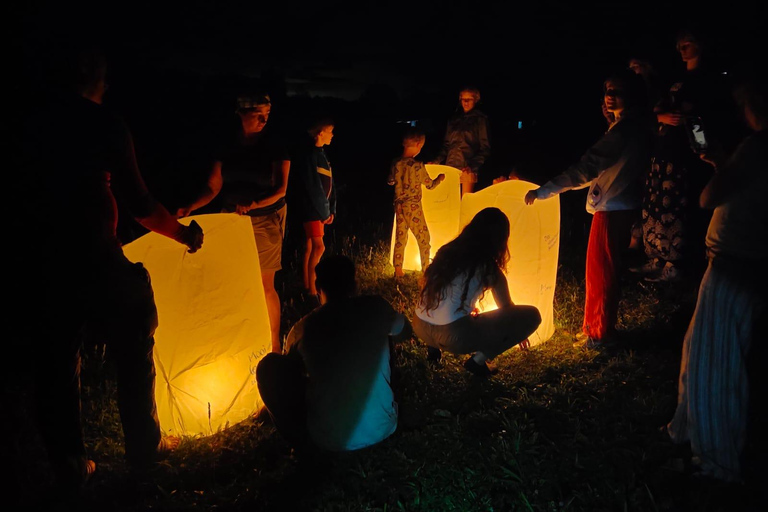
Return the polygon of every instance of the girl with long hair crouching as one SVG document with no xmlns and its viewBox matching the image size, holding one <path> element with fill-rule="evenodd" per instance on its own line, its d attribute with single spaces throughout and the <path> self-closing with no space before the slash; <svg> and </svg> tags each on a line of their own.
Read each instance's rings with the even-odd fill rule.
<svg viewBox="0 0 768 512">
<path fill-rule="evenodd" d="M 504 270 L 509 259 L 508 242 L 510 230 L 509 221 L 504 213 L 497 208 L 486 208 L 478 213 L 454 240 L 440 248 L 430 266 L 426 269 L 423 286 L 413 320 L 414 331 L 428 347 L 430 359 L 439 359 L 442 350 L 457 354 L 474 354 L 463 364 L 467 370 L 479 376 L 487 376 L 493 373 L 486 362 L 526 339 L 540 324 L 541 318 L 537 308 L 530 306 L 515 306 L 511 299 Z M 477 314 L 476 304 L 490 289 L 498 306 L 497 310 Z"/>
</svg>

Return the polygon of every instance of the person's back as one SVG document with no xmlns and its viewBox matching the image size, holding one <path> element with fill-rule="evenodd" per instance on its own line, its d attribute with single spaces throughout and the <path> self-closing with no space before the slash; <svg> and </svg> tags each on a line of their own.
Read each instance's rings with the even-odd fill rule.
<svg viewBox="0 0 768 512">
<path fill-rule="evenodd" d="M 422 192 L 421 187 L 422 183 L 426 183 L 428 189 L 433 188 L 432 181 L 426 171 L 423 163 L 410 156 L 401 156 L 392 161 L 391 168 L 391 177 L 390 182 L 394 187 L 394 203 L 396 204 L 408 201 L 415 202 L 420 202 L 422 198 Z"/>
<path fill-rule="evenodd" d="M 294 349 L 300 354 L 307 371 L 307 426 L 312 440 L 321 448 L 336 451 L 356 450 L 379 442 L 395 432 L 397 421 L 397 408 L 390 382 L 390 361 L 389 336 L 397 314 L 385 300 L 378 296 L 359 296 L 332 301 L 312 312 L 295 326 L 288 339 L 287 345 L 295 344 Z"/>
<path fill-rule="evenodd" d="M 83 256 L 94 251 L 108 250 L 117 246 L 116 234 L 117 208 L 110 184 L 110 172 L 115 169 L 113 159 L 127 153 L 126 130 L 124 124 L 95 103 L 76 95 L 61 92 L 37 106 L 24 121 L 24 181 L 19 196 L 29 204 L 30 225 L 45 226 L 47 233 L 45 238 L 30 232 L 30 242 L 68 249 L 61 256 L 74 255 Z"/>
<path fill-rule="evenodd" d="M 145 227 L 187 246 L 191 253 L 202 247 L 203 232 L 194 221 L 188 226 L 182 225 L 149 194 L 137 166 L 131 136 L 124 123 L 100 107 L 106 90 L 106 64 L 101 52 L 93 48 L 75 48 L 62 52 L 60 82 L 30 108 L 21 125 L 22 164 L 19 173 L 19 189 L 12 189 L 22 221 L 11 228 L 19 231 L 21 249 L 14 253 L 18 289 L 13 290 L 14 304 L 13 318 L 31 317 L 19 339 L 29 340 L 12 360 L 34 375 L 38 427 L 58 482 L 66 493 L 74 491 L 94 473 L 96 464 L 87 457 L 80 417 L 80 347 L 84 333 L 105 343 L 117 369 L 118 404 L 125 441 L 125 458 L 134 469 L 149 469 L 179 443 L 177 439 L 162 441 L 154 396 L 153 334 L 157 324 L 157 312 L 148 273 L 140 263 L 132 263 L 124 257 L 116 235 L 118 201 Z M 47 356 L 31 365 L 31 350 L 43 351 Z"/>
<path fill-rule="evenodd" d="M 732 257 L 751 262 L 765 260 L 768 255 L 768 244 L 762 234 L 768 233 L 768 210 L 760 203 L 768 185 L 768 132 L 764 130 L 748 136 L 737 149 L 729 161 L 729 169 L 733 168 L 735 172 L 741 172 L 742 186 L 733 191 L 727 201 L 715 207 L 706 236 L 707 253 L 711 257 Z"/>
</svg>

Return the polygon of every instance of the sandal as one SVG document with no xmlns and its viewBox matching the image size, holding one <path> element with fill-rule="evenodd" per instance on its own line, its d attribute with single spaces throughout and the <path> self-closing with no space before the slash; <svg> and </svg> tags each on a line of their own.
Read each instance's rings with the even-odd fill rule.
<svg viewBox="0 0 768 512">
<path fill-rule="evenodd" d="M 171 452 L 178 448 L 180 444 L 181 440 L 178 436 L 166 436 L 161 438 L 157 448 L 157 452 L 158 460 L 164 460 L 169 456 Z"/>
<path fill-rule="evenodd" d="M 486 363 L 480 364 L 474 361 L 472 357 L 468 358 L 463 365 L 466 370 L 479 377 L 486 378 L 498 372 L 490 368 Z"/>
<path fill-rule="evenodd" d="M 96 463 L 92 460 L 86 459 L 81 470 L 82 474 L 82 484 L 86 484 L 94 474 L 96 470 Z"/>
<path fill-rule="evenodd" d="M 433 363 L 437 363 L 441 360 L 442 354 L 440 349 L 429 346 L 427 348 L 427 361 Z"/>
</svg>

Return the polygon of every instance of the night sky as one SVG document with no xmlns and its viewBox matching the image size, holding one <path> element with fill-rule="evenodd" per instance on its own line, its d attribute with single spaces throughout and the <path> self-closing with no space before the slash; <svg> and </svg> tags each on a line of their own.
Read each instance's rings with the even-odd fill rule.
<svg viewBox="0 0 768 512">
<path fill-rule="evenodd" d="M 24 9 L 26 43 L 50 37 L 65 38 L 74 33 L 90 31 L 125 61 L 204 74 L 236 73 L 258 77 L 267 72 L 286 76 L 291 90 L 355 99 L 368 85 L 386 83 L 403 95 L 421 89 L 440 91 L 448 84 L 472 82 L 512 94 L 536 88 L 544 81 L 587 77 L 620 66 L 634 53 L 647 55 L 662 69 L 672 70 L 677 63 L 673 35 L 679 27 L 693 23 L 705 30 L 715 57 L 727 63 L 756 57 L 764 37 L 766 2 L 733 1 L 716 3 L 660 1 L 632 2 L 602 2 L 585 7 L 579 2 L 475 2 L 379 1 L 265 2 L 241 0 L 225 2 L 130 2 L 78 3 L 76 8 L 62 8 L 61 3 L 29 3 Z"/>
<path fill-rule="evenodd" d="M 456 110 L 458 89 L 465 84 L 477 85 L 483 96 L 480 108 L 489 115 L 492 132 L 492 157 L 484 183 L 518 165 L 532 182 L 546 180 L 578 157 L 606 128 L 600 112 L 602 82 L 610 72 L 626 67 L 630 56 L 647 57 L 667 80 L 684 70 L 674 46 L 674 34 L 683 26 L 696 26 L 708 39 L 707 59 L 719 71 L 736 72 L 750 62 L 765 62 L 766 1 L 709 3 L 651 0 L 644 2 L 610 2 L 583 6 L 578 2 L 437 2 L 376 1 L 238 2 L 127 2 L 81 3 L 75 8 L 49 3 L 30 2 L 17 9 L 22 21 L 14 25 L 26 70 L 50 46 L 86 34 L 108 49 L 110 90 L 105 102 L 126 118 L 135 138 L 142 171 L 151 184 L 154 175 L 191 176 L 193 166 L 205 173 L 204 160 L 194 151 L 212 141 L 225 116 L 232 116 L 232 99 L 245 83 L 261 83 L 273 96 L 272 128 L 296 124 L 288 109 L 304 108 L 298 98 L 325 98 L 338 122 L 337 137 L 329 150 L 342 189 L 380 184 L 399 148 L 397 121 L 418 120 L 427 133 L 426 159 L 436 152 L 448 117 Z M 359 206 L 387 216 L 390 190 L 382 186 L 382 196 Z M 16 84 L 21 88 L 37 79 L 28 73 Z"/>
</svg>

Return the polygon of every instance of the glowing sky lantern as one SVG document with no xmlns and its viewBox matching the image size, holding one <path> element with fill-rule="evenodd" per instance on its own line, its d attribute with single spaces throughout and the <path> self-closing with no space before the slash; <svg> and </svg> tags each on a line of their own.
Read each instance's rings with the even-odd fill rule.
<svg viewBox="0 0 768 512">
<path fill-rule="evenodd" d="M 505 181 L 459 198 L 459 171 L 453 167 L 426 165 L 430 176 L 434 178 L 441 172 L 446 174 L 445 182 L 431 191 L 423 188 L 423 208 L 431 236 L 431 253 L 433 258 L 440 247 L 457 236 L 461 229 L 483 208 L 496 207 L 502 210 L 510 220 L 510 261 L 507 269 L 508 281 L 512 299 L 517 304 L 535 305 L 539 310 L 543 319 L 540 328 L 529 338 L 532 346 L 550 338 L 554 332 L 553 305 L 558 260 L 560 219 L 559 196 L 525 205 L 523 199 L 527 191 L 537 188 L 535 184 L 519 180 Z M 409 241 L 405 251 L 404 270 L 421 270 L 417 241 L 413 235 L 409 233 Z M 492 294 L 487 293 L 480 305 L 482 310 L 497 309 Z M 392 248 L 395 233 L 393 227 Z"/>
<path fill-rule="evenodd" d="M 466 194 L 462 197 L 460 230 L 483 208 L 496 207 L 503 211 L 510 220 L 510 235 L 509 240 L 510 260 L 506 270 L 511 297 L 514 303 L 537 306 L 543 320 L 537 331 L 529 338 L 532 346 L 550 338 L 554 332 L 553 313 L 553 304 L 558 262 L 560 218 L 559 196 L 525 205 L 523 198 L 529 190 L 537 188 L 535 184 L 519 180 L 511 180 L 494 185 L 471 194 Z M 497 309 L 491 294 L 487 292 L 481 304 L 481 310 Z"/>
<path fill-rule="evenodd" d="M 248 417 L 262 405 L 255 378 L 255 367 L 259 360 L 271 350 L 271 335 L 257 251 L 249 218 L 231 214 L 216 214 L 191 217 L 182 222 L 197 220 L 204 232 L 204 245 L 197 253 L 189 254 L 185 247 L 165 237 L 150 233 L 124 247 L 125 256 L 132 261 L 141 261 L 150 273 L 158 311 L 159 325 L 155 335 L 156 397 L 161 428 L 168 434 L 208 435 Z"/>
<path fill-rule="evenodd" d="M 453 167 L 440 165 L 426 165 L 427 172 L 433 180 L 441 173 L 445 174 L 445 180 L 438 186 L 433 189 L 429 190 L 422 186 L 422 206 L 431 237 L 431 258 L 436 254 L 437 249 L 457 236 L 460 219 L 460 210 L 461 202 L 459 178 L 461 174 L 459 170 Z M 408 242 L 406 246 L 403 265 L 403 270 L 421 270 L 421 265 L 418 244 L 414 235 L 409 231 Z M 395 242 L 395 227 L 393 222 L 390 257 L 390 261 L 392 261 Z"/>
</svg>

